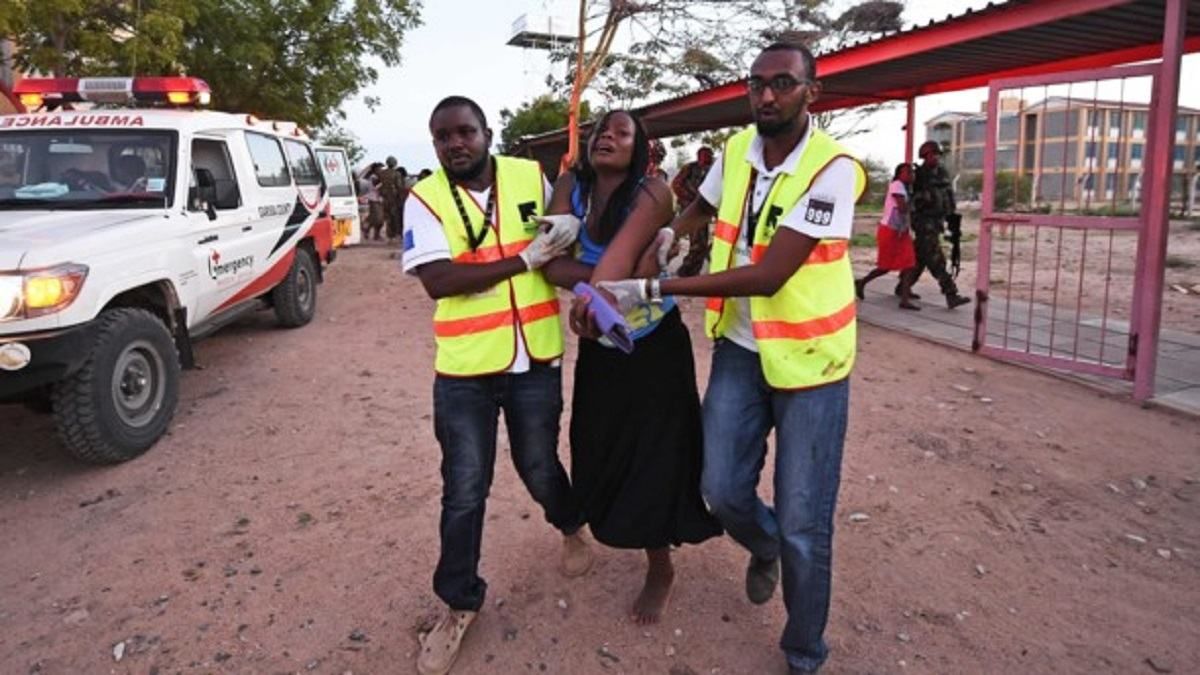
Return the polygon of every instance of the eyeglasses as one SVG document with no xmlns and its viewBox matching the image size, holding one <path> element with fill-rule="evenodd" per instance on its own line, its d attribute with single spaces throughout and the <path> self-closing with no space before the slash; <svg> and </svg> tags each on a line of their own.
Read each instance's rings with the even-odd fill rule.
<svg viewBox="0 0 1200 675">
<path fill-rule="evenodd" d="M 814 82 L 811 80 L 799 80 L 789 75 L 781 74 L 766 80 L 760 77 L 750 77 L 747 82 L 748 91 L 754 94 L 761 94 L 768 86 L 774 93 L 779 94 L 789 92 L 801 85 L 810 85 Z"/>
</svg>

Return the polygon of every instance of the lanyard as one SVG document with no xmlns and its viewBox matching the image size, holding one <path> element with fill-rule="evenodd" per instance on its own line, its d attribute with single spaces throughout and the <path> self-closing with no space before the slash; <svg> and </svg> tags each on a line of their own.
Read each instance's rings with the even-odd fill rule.
<svg viewBox="0 0 1200 675">
<path fill-rule="evenodd" d="M 456 185 L 452 182 L 447 174 L 446 179 L 465 230 L 469 246 L 472 252 L 476 251 L 486 237 L 489 229 L 493 227 L 492 219 L 496 206 L 496 198 L 498 177 L 495 171 L 495 161 L 493 157 L 492 161 L 493 175 L 493 183 L 489 192 L 484 213 L 484 220 L 477 236 L 471 226 L 469 217 Z"/>
<path fill-rule="evenodd" d="M 767 206 L 780 175 L 778 173 L 773 179 L 769 188 L 757 210 L 753 210 L 754 193 L 758 178 L 758 170 L 752 167 L 750 176 L 746 202 L 747 234 L 747 247 L 753 249 L 755 230 L 763 210 Z"/>
</svg>

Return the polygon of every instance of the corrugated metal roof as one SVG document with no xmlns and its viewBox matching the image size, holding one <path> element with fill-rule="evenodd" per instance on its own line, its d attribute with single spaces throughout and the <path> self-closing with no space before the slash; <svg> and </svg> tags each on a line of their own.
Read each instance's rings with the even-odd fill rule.
<svg viewBox="0 0 1200 675">
<path fill-rule="evenodd" d="M 1157 58 L 1161 51 L 1165 5 L 1164 0 L 1012 0 L 874 38 L 818 57 L 818 75 L 824 86 L 822 98 L 811 108 L 815 111 L 842 109 L 876 102 L 985 86 L 989 80 L 1002 77 L 1072 70 Z M 743 80 L 739 80 L 638 108 L 637 112 L 653 138 L 747 124 L 752 121 Z M 518 151 L 538 158 L 547 166 L 554 166 L 567 147 L 565 129 L 525 139 Z M 1185 47 L 1188 52 L 1200 50 L 1200 0 L 1189 0 Z"/>
</svg>

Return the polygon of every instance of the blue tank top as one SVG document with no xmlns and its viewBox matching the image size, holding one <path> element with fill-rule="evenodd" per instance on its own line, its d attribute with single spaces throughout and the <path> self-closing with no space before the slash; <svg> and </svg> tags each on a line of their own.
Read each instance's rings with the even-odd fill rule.
<svg viewBox="0 0 1200 675">
<path fill-rule="evenodd" d="M 571 205 L 573 214 L 584 222 L 584 226 L 580 228 L 579 240 L 578 261 L 593 267 L 597 265 L 608 245 L 598 243 L 590 237 L 586 223 L 590 204 L 585 197 L 582 185 L 576 180 L 571 193 Z M 631 330 L 631 338 L 637 340 L 651 333 L 660 323 L 664 315 L 677 306 L 673 296 L 664 296 L 661 305 L 647 303 L 633 309 L 624 316 Z M 621 215 L 622 224 L 627 213 Z"/>
</svg>

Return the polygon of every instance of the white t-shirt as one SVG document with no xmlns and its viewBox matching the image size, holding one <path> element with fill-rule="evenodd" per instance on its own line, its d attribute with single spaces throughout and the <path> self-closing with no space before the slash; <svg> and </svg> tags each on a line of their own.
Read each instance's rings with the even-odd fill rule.
<svg viewBox="0 0 1200 675">
<path fill-rule="evenodd" d="M 778 220 L 777 227 L 785 227 L 817 239 L 848 239 L 851 235 L 856 199 L 856 168 L 853 160 L 843 157 L 834 160 L 815 178 L 809 190 L 792 209 Z M 762 139 L 756 135 L 745 158 L 758 172 L 751 200 L 751 211 L 759 212 L 778 175 L 782 173 L 793 174 L 797 169 L 802 152 L 811 134 L 812 122 L 810 118 L 806 133 L 790 154 L 774 169 L 768 170 L 764 164 Z M 727 309 L 732 315 L 725 337 L 741 347 L 758 352 L 752 328 L 748 297 L 728 298 Z M 723 188 L 723 157 L 718 155 L 699 190 L 700 196 L 712 206 L 720 208 Z M 746 240 L 748 229 L 743 221 L 735 248 L 733 268 L 750 265 L 750 248 Z"/>
<path fill-rule="evenodd" d="M 885 199 L 884 210 L 881 223 L 901 232 L 908 228 L 908 220 L 906 214 L 902 214 L 903 218 L 897 225 L 892 222 L 893 214 L 899 207 L 896 197 L 904 198 L 907 202 L 908 196 L 906 187 L 901 180 L 897 179 L 891 182 L 888 189 L 888 193 Z"/>
<path fill-rule="evenodd" d="M 418 267 L 432 262 L 451 259 L 449 242 L 441 221 L 415 194 L 405 201 L 404 214 L 404 228 L 402 265 L 405 273 L 416 275 Z M 507 373 L 522 373 L 530 370 L 530 362 L 522 331 L 517 329 L 516 352 L 513 362 Z M 478 212 L 484 212 L 491 187 L 480 192 L 465 190 L 475 206 L 464 203 L 465 208 L 472 210 L 478 207 Z M 552 187 L 543 175 L 544 203 L 548 205 L 552 192 Z"/>
</svg>

